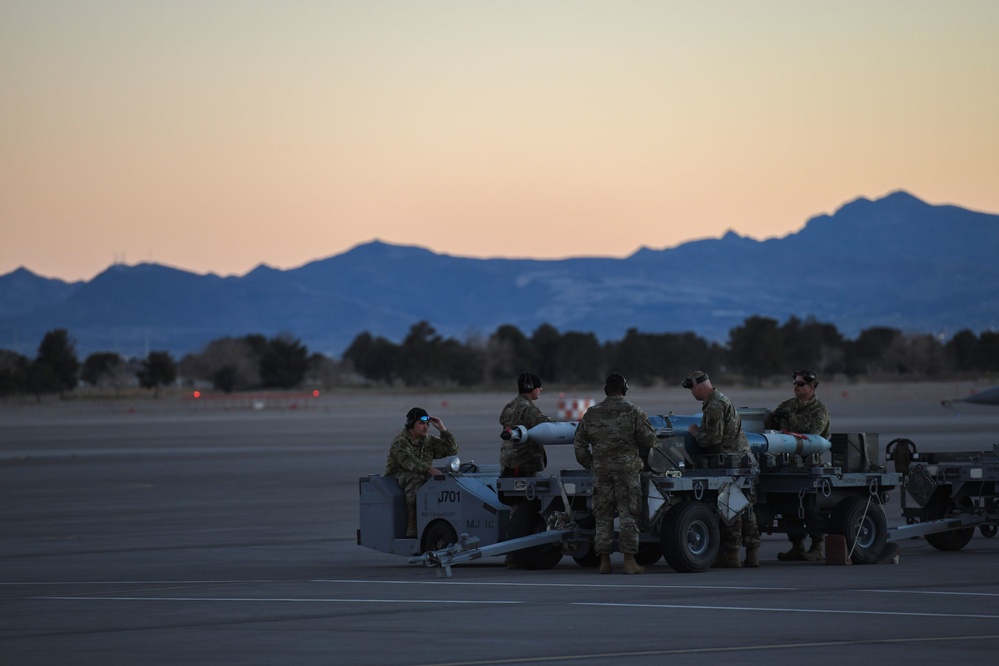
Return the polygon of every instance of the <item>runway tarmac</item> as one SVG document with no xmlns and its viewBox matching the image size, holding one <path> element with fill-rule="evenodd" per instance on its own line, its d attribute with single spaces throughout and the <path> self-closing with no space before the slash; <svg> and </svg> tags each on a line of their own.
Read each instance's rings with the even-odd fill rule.
<svg viewBox="0 0 999 666">
<path fill-rule="evenodd" d="M 359 476 L 382 471 L 389 443 L 410 407 L 418 405 L 441 417 L 458 438 L 461 458 L 495 463 L 499 447 L 497 413 L 512 395 L 491 393 L 376 394 L 361 391 L 278 405 L 200 404 L 181 399 L 0 405 L 0 664 L 587 664 L 702 663 L 706 660 L 777 664 L 907 663 L 994 664 L 999 646 L 999 540 L 976 535 L 961 552 L 938 552 L 921 539 L 902 541 L 899 564 L 854 566 L 778 562 L 775 555 L 787 547 L 784 535 L 764 536 L 761 568 L 677 574 L 661 561 L 642 576 L 600 576 L 566 558 L 552 571 L 508 571 L 498 559 L 457 566 L 451 579 L 439 579 L 433 571 L 356 545 Z M 831 410 L 834 430 L 880 432 L 882 446 L 898 435 L 913 439 L 921 450 L 989 450 L 999 439 L 999 406 L 940 407 L 940 399 L 965 396 L 972 386 L 952 384 L 820 386 L 819 395 Z M 698 406 L 683 389 L 635 390 L 628 397 L 651 413 L 696 413 Z M 790 389 L 721 389 L 740 406 L 774 406 Z M 570 450 L 550 451 L 550 468 L 575 466 Z M 557 392 L 549 389 L 538 404 L 549 414 L 556 412 Z M 885 509 L 891 525 L 901 523 L 895 497 Z"/>
</svg>

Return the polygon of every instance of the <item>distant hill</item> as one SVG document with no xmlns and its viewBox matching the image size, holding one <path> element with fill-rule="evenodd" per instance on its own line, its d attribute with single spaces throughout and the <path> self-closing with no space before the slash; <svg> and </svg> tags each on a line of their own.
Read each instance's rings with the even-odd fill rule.
<svg viewBox="0 0 999 666">
<path fill-rule="evenodd" d="M 965 327 L 977 332 L 999 328 L 999 217 L 951 206 L 933 206 L 899 190 L 879 200 L 856 199 L 832 214 L 813 217 L 800 232 L 760 242 L 730 232 L 720 239 L 695 241 L 665 250 L 641 249 L 627 258 L 574 258 L 561 260 L 479 259 L 437 254 L 425 248 L 372 242 L 286 272 L 261 266 L 241 278 L 200 275 L 156 264 L 114 265 L 90 281 L 70 283 L 42 278 L 23 268 L 0 277 L 0 348 L 14 348 L 31 358 L 46 331 L 64 326 L 76 340 L 80 358 L 94 351 L 112 350 L 134 357 L 165 348 L 177 355 L 198 350 L 216 337 L 291 332 L 313 350 L 337 357 L 363 330 L 400 342 L 413 323 L 425 318 L 444 336 L 462 339 L 473 333 L 488 335 L 502 324 L 513 324 L 527 334 L 546 321 L 561 331 L 592 331 L 602 339 L 619 339 L 630 327 L 645 332 L 693 332 L 710 340 L 726 341 L 729 330 L 755 314 L 783 321 L 792 315 L 832 323 L 849 338 L 874 325 L 948 336 Z"/>
</svg>

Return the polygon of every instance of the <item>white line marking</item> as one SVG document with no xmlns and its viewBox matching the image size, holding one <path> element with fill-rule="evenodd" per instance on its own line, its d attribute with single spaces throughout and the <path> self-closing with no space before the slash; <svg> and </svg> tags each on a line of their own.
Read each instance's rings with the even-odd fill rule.
<svg viewBox="0 0 999 666">
<path fill-rule="evenodd" d="M 876 590 L 863 590 L 866 592 L 870 592 L 882 594 L 884 593 L 905 594 L 920 594 L 933 595 L 954 596 L 999 597 L 999 593 L 973 592 L 930 591 L 914 590 Z"/>
<path fill-rule="evenodd" d="M 763 607 L 716 606 L 696 605 L 662 604 L 622 603 L 604 602 L 573 602 L 569 605 L 612 607 L 650 608 L 693 610 L 712 610 L 762 612 L 791 613 L 840 614 L 874 615 L 881 616 L 901 616 L 947 618 L 999 619 L 999 615 L 983 614 L 960 614 L 909 612 L 854 610 L 820 609 L 771 608 Z"/>
<path fill-rule="evenodd" d="M 169 602 L 175 601 L 196 602 L 269 602 L 314 603 L 365 603 L 388 604 L 439 604 L 443 605 L 456 604 L 465 605 L 518 604 L 525 603 L 518 601 L 501 601 L 497 600 L 475 601 L 427 599 L 359 599 L 337 598 L 255 598 L 247 597 L 243 598 L 205 597 L 137 597 L 115 596 L 40 596 L 32 598 L 37 600 L 94 601 L 146 601 Z"/>
<path fill-rule="evenodd" d="M 937 636 L 909 638 L 861 639 L 857 640 L 778 644 L 720 646 L 683 648 L 569 655 L 538 656 L 453 662 L 442 662 L 426 666 L 482 666 L 504 664 L 533 664 L 580 661 L 608 660 L 612 662 L 627 658 L 690 654 L 731 653 L 735 652 L 794 651 L 824 647 L 853 647 L 859 645 L 892 645 L 933 642 L 994 640 L 999 637 L 994 635 L 973 635 L 969 636 Z"/>
<path fill-rule="evenodd" d="M 519 587 L 560 588 L 605 588 L 647 590 L 727 590 L 760 591 L 794 591 L 801 588 L 783 587 L 736 586 L 688 585 L 668 585 L 660 586 L 654 585 L 598 583 L 533 583 L 439 580 L 382 580 L 348 579 L 315 579 L 309 582 L 320 583 L 373 584 L 404 585 L 439 585 Z"/>
<path fill-rule="evenodd" d="M 428 580 L 386 580 L 364 579 L 312 579 L 305 582 L 368 585 L 413 585 L 493 587 L 511 587 L 625 589 L 648 590 L 652 589 L 671 590 L 722 590 L 745 591 L 795 591 L 801 588 L 784 587 L 697 585 L 676 585 L 656 586 L 632 584 L 592 583 L 531 583 L 441 580 L 436 578 Z M 296 579 L 285 580 L 275 579 L 251 579 L 247 580 L 158 580 L 90 581 L 34 581 L 0 582 L 0 586 L 95 585 L 174 585 L 178 584 L 191 585 L 203 584 L 207 585 L 226 584 L 290 584 L 304 582 Z"/>
<path fill-rule="evenodd" d="M 55 585 L 162 585 L 193 584 L 250 584 L 273 583 L 290 583 L 301 582 L 296 580 L 251 579 L 247 580 L 145 580 L 109 581 L 35 581 L 13 582 L 0 582 L 0 586 L 32 586 Z"/>
<path fill-rule="evenodd" d="M 702 590 L 769 591 L 779 592 L 792 591 L 815 591 L 792 587 L 695 585 L 651 585 L 599 583 L 532 583 L 442 580 L 437 579 L 425 580 L 328 579 L 313 579 L 306 582 L 369 585 L 413 585 L 491 587 L 583 588 L 599 589 L 604 588 L 652 590 Z M 16 581 L 0 582 L 0 586 L 49 586 L 66 585 L 89 586 L 114 585 L 176 585 L 291 584 L 303 582 L 297 579 L 248 579 L 244 580 L 141 580 L 99 581 Z M 974 592 L 880 589 L 853 589 L 850 593 L 865 594 L 920 594 L 942 596 L 998 597 L 999 592 Z"/>
</svg>

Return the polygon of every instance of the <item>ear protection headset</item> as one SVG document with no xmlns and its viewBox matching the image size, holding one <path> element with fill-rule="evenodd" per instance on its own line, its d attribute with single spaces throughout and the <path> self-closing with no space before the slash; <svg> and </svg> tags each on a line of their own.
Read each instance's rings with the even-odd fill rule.
<svg viewBox="0 0 999 666">
<path fill-rule="evenodd" d="M 693 388 L 695 384 L 700 384 L 708 380 L 708 374 L 702 372 L 698 373 L 694 373 L 681 381 L 682 388 L 689 389 Z"/>
<path fill-rule="evenodd" d="M 792 373 L 792 379 L 795 379 L 799 376 L 801 376 L 803 380 L 809 383 L 814 387 L 817 387 L 819 383 L 816 375 L 813 371 L 809 370 L 797 370 Z"/>
<path fill-rule="evenodd" d="M 518 380 L 518 384 L 521 391 L 519 392 L 530 392 L 535 388 L 533 380 L 530 372 L 523 372 Z"/>
<path fill-rule="evenodd" d="M 605 394 L 610 395 L 614 393 L 619 389 L 620 395 L 625 396 L 630 387 L 625 377 L 619 373 L 612 373 L 605 379 Z"/>
<path fill-rule="evenodd" d="M 535 374 L 528 372 L 524 372 L 518 377 L 517 384 L 519 393 L 529 393 L 536 389 L 541 387 L 542 383 L 540 378 Z"/>
</svg>

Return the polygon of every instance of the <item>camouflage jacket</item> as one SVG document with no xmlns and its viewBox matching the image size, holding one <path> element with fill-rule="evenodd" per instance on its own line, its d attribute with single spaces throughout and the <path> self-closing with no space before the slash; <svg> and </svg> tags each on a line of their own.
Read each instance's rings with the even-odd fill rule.
<svg viewBox="0 0 999 666">
<path fill-rule="evenodd" d="M 656 435 L 643 410 L 619 396 L 609 396 L 600 403 L 588 409 L 577 427 L 574 438 L 574 451 L 576 459 L 584 468 L 598 472 L 604 471 L 637 472 L 643 468 L 643 461 L 656 441 Z"/>
<path fill-rule="evenodd" d="M 544 470 L 547 461 L 543 445 L 535 442 L 526 442 L 514 443 L 507 440 L 501 444 L 500 461 L 501 469 L 515 470 L 518 475 L 530 475 Z M 543 414 L 533 401 L 522 395 L 518 395 L 504 407 L 499 418 L 500 424 L 505 428 L 511 428 L 521 425 L 529 429 L 541 423 L 554 421 Z"/>
<path fill-rule="evenodd" d="M 828 439 L 830 435 L 830 418 L 828 410 L 817 398 L 804 402 L 795 397 L 783 402 L 767 416 L 764 424 L 767 429 L 771 429 L 802 434 L 817 434 Z"/>
<path fill-rule="evenodd" d="M 730 400 L 715 388 L 702 404 L 702 419 L 696 439 L 697 444 L 704 449 L 706 454 L 727 453 L 741 453 L 750 451 L 748 441 L 743 431 L 741 418 Z"/>
<path fill-rule="evenodd" d="M 384 474 L 395 476 L 399 474 L 423 474 L 431 466 L 434 459 L 455 455 L 458 449 L 454 435 L 449 431 L 440 432 L 440 437 L 434 436 L 426 436 L 415 442 L 411 438 L 408 430 L 403 429 L 401 433 L 392 441 L 388 455 Z"/>
</svg>

